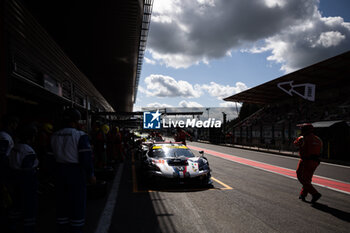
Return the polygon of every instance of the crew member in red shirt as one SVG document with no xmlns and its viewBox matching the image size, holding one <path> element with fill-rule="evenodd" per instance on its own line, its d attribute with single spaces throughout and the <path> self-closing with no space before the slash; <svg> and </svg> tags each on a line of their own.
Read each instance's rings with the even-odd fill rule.
<svg viewBox="0 0 350 233">
<path fill-rule="evenodd" d="M 295 145 L 299 147 L 299 154 L 300 158 L 298 166 L 296 171 L 298 180 L 303 186 L 300 193 L 299 199 L 304 201 L 309 192 L 312 196 L 311 203 L 315 203 L 322 195 L 315 189 L 311 183 L 313 175 L 316 169 L 320 163 L 320 155 L 323 145 L 322 140 L 313 133 L 313 128 L 312 124 L 304 123 L 306 124 L 299 125 L 301 128 L 301 135 L 294 142 Z"/>
<path fill-rule="evenodd" d="M 186 144 L 186 138 L 187 136 L 191 138 L 191 135 L 185 131 L 183 130 L 179 127 L 177 127 L 176 130 L 175 138 L 174 138 L 176 142 L 182 142 L 185 146 Z"/>
</svg>

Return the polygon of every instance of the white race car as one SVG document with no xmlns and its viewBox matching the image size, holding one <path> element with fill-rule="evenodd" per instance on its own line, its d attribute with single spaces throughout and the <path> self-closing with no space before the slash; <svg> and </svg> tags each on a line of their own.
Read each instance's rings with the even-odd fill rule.
<svg viewBox="0 0 350 233">
<path fill-rule="evenodd" d="M 208 160 L 204 157 L 202 151 L 200 156 L 195 156 L 189 148 L 183 144 L 177 143 L 166 142 L 162 143 L 155 143 L 150 146 L 148 152 L 144 155 L 143 162 L 143 168 L 149 179 L 159 182 L 163 181 L 168 182 L 173 182 L 182 184 L 185 183 L 197 183 L 203 185 L 211 185 L 212 181 L 210 179 L 210 169 Z"/>
</svg>

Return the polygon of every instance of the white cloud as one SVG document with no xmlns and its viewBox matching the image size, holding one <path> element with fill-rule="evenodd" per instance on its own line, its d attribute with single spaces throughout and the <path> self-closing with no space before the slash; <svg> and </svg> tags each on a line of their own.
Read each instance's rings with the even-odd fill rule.
<svg viewBox="0 0 350 233">
<path fill-rule="evenodd" d="M 179 4 L 180 0 L 157 0 L 153 4 L 153 13 L 157 13 L 161 15 L 172 14 L 176 14 L 181 13 L 182 10 L 181 9 L 179 6 Z"/>
<path fill-rule="evenodd" d="M 223 102 L 225 103 L 220 103 L 219 106 L 222 107 L 232 107 L 237 108 L 235 107 L 239 108 L 243 105 L 241 103 L 233 102 Z"/>
<path fill-rule="evenodd" d="M 221 100 L 222 99 L 226 97 L 228 97 L 234 94 L 236 94 L 247 89 L 247 87 L 244 83 L 240 82 L 237 82 L 235 86 L 224 85 L 218 84 L 214 82 L 210 82 L 210 85 L 205 84 L 201 86 L 202 89 L 207 91 L 211 96 L 216 97 Z"/>
<path fill-rule="evenodd" d="M 135 112 L 140 111 L 142 111 L 142 106 L 140 106 L 134 105 L 133 108 L 134 113 Z"/>
<path fill-rule="evenodd" d="M 200 90 L 196 90 L 191 84 L 186 81 L 181 80 L 177 81 L 173 78 L 169 76 L 159 75 L 153 74 L 145 78 L 145 82 L 147 86 L 147 90 L 141 87 L 140 91 L 145 93 L 149 96 L 164 97 L 177 97 L 196 98 L 200 96 L 201 94 Z"/>
<path fill-rule="evenodd" d="M 145 78 L 146 88 L 139 86 L 138 90 L 148 96 L 163 97 L 179 97 L 194 98 L 198 98 L 202 95 L 204 91 L 208 92 L 211 96 L 215 97 L 221 100 L 226 97 L 236 94 L 247 89 L 247 86 L 242 82 L 237 82 L 234 86 L 224 85 L 218 84 L 214 82 L 210 82 L 210 84 L 197 84 L 193 85 L 186 81 L 180 80 L 178 81 L 173 78 L 169 76 L 159 75 L 153 74 Z"/>
<path fill-rule="evenodd" d="M 266 7 L 267 5 L 270 8 L 278 7 L 282 7 L 286 4 L 286 0 L 265 0 Z"/>
<path fill-rule="evenodd" d="M 197 57 L 196 56 L 192 56 L 181 53 L 173 54 L 175 53 L 160 53 L 152 49 L 149 49 L 149 51 L 152 55 L 153 59 L 157 60 L 160 64 L 164 64 L 168 67 L 172 67 L 177 69 L 180 68 L 187 68 L 193 65 L 197 65 L 201 61 L 197 61 Z"/>
<path fill-rule="evenodd" d="M 153 74 L 145 78 L 146 88 L 139 86 L 138 90 L 142 93 L 148 96 L 161 97 L 177 97 L 194 98 L 198 98 L 204 93 L 202 92 L 207 92 L 210 96 L 215 97 L 220 100 L 224 98 L 238 93 L 247 89 L 247 85 L 242 82 L 236 82 L 235 86 L 226 85 L 222 85 L 214 82 L 210 82 L 210 84 L 195 84 L 193 85 L 186 81 L 181 80 L 177 81 L 173 77 Z"/>
<path fill-rule="evenodd" d="M 170 0 L 159 0 L 154 2 L 151 27 L 148 42 L 148 48 L 154 60 L 169 67 L 184 68 L 201 63 L 207 64 L 213 59 L 229 56 L 231 51 L 249 49 L 252 53 L 269 52 L 268 61 L 280 63 L 282 71 L 288 72 L 311 64 L 346 51 L 350 49 L 350 24 L 345 22 L 341 17 L 323 17 L 318 9 L 319 0 L 263 0 L 236 1 L 218 0 L 202 0 L 192 1 Z M 262 46 L 251 49 L 251 45 L 260 41 L 266 42 Z"/>
<path fill-rule="evenodd" d="M 147 103 L 147 107 L 156 108 L 166 108 L 173 107 L 172 105 L 161 103 L 156 102 L 148 104 Z"/>
<path fill-rule="evenodd" d="M 196 102 L 183 100 L 180 102 L 179 103 L 179 107 L 191 108 L 193 107 L 197 108 L 202 107 L 204 106 Z"/>
<path fill-rule="evenodd" d="M 215 6 L 215 1 L 213 0 L 197 0 L 197 2 L 203 6 L 207 6 L 205 5 L 210 6 Z"/>
<path fill-rule="evenodd" d="M 269 0 L 263 1 L 259 0 L 241 1 L 211 0 L 183 1 L 177 0 L 155 1 L 152 16 L 152 20 L 148 42 L 148 47 L 154 59 L 159 61 L 168 66 L 178 68 L 182 67 L 185 68 L 200 62 L 207 62 L 213 59 L 225 56 L 233 49 L 237 49 L 246 43 L 254 42 L 275 35 L 287 27 L 299 24 L 307 19 L 314 14 L 317 0 L 296 0 L 292 1 L 280 0 Z"/>
<path fill-rule="evenodd" d="M 325 48 L 340 45 L 338 44 L 346 38 L 345 35 L 344 35 L 337 31 L 330 31 L 328 32 L 323 32 L 321 33 L 319 38 L 316 42 L 316 45 L 322 46 Z"/>
<path fill-rule="evenodd" d="M 139 85 L 138 88 L 138 90 L 140 93 L 147 94 L 148 91 L 146 89 Z"/>
<path fill-rule="evenodd" d="M 144 57 L 145 62 L 148 64 L 155 65 L 156 63 L 157 62 L 153 60 L 146 57 Z"/>
<path fill-rule="evenodd" d="M 287 28 L 280 33 L 265 40 L 265 45 L 259 48 L 254 48 L 249 51 L 255 53 L 270 51 L 272 54 L 266 58 L 267 60 L 281 64 L 281 69 L 287 73 L 291 72 L 306 66 L 311 65 L 320 61 L 347 51 L 350 50 L 350 24 L 343 21 L 343 19 L 339 17 L 330 17 L 326 18 L 321 16 L 318 11 L 310 19 L 302 24 Z"/>
</svg>

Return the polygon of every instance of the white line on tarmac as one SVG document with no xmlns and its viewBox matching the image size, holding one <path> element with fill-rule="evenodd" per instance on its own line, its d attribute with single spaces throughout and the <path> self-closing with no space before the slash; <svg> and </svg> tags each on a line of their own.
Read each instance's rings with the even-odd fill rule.
<svg viewBox="0 0 350 233">
<path fill-rule="evenodd" d="M 110 227 L 113 214 L 114 211 L 117 198 L 118 191 L 124 164 L 123 163 L 118 166 L 118 169 L 117 174 L 113 182 L 113 184 L 109 195 L 104 209 L 101 216 L 97 227 L 95 233 L 108 233 Z"/>
<path fill-rule="evenodd" d="M 245 163 L 237 161 L 231 160 L 227 158 L 211 154 L 208 151 L 207 155 L 208 154 L 212 156 L 230 161 L 236 163 L 244 165 L 258 169 L 262 170 L 279 175 L 296 180 L 297 180 L 297 178 L 292 176 L 287 175 L 277 172 L 273 171 L 263 168 Z M 335 191 L 350 195 L 350 192 L 345 191 L 335 188 L 327 186 L 326 185 L 312 182 L 312 184 L 318 186 L 322 187 Z M 268 165 L 295 172 L 295 170 L 279 166 L 266 163 L 254 160 L 244 158 L 244 159 L 255 162 L 261 163 L 267 165 Z M 327 177 L 316 175 L 313 176 L 325 179 L 331 180 L 342 183 L 349 184 L 348 182 L 338 180 L 329 178 Z M 228 155 L 236 157 L 240 157 L 231 154 L 227 154 Z M 199 149 L 204 149 L 211 150 L 215 152 L 214 150 L 205 148 L 201 148 Z M 224 154 L 226 153 L 221 152 L 217 152 L 220 153 Z M 197 149 L 192 149 L 195 150 Z"/>
<path fill-rule="evenodd" d="M 295 160 L 299 160 L 301 158 L 297 157 L 291 157 L 287 155 L 281 155 L 270 153 L 267 151 L 255 151 L 258 152 L 271 155 L 272 156 L 283 158 L 286 158 Z M 350 166 L 345 165 L 341 165 L 327 162 L 321 161 L 321 164 L 326 165 L 332 166 L 345 168 L 350 169 Z M 239 147 L 238 149 L 240 149 Z"/>
<path fill-rule="evenodd" d="M 268 151 L 258 150 L 251 149 L 250 151 L 256 152 L 259 153 L 268 154 L 269 156 L 273 156 L 277 157 L 290 159 L 295 160 L 299 160 L 299 157 L 294 157 L 287 155 L 281 155 L 272 153 Z M 345 168 L 350 169 L 350 166 L 346 165 L 341 165 L 327 162 L 321 161 L 321 164 L 326 165 L 332 166 Z M 233 147 L 231 148 L 240 149 L 245 149 L 247 148 Z M 203 147 L 202 148 L 210 150 L 214 150 L 216 149 L 212 149 Z M 220 145 L 219 145 L 215 145 L 213 146 L 224 147 Z M 226 153 L 224 152 L 219 152 L 222 153 Z M 212 145 L 214 144 L 210 144 L 208 145 Z M 191 145 L 190 143 L 189 145 Z M 298 153 L 297 151 L 296 153 Z"/>
<path fill-rule="evenodd" d="M 190 200 L 188 198 L 186 193 L 180 194 L 183 195 L 182 199 L 186 207 L 190 212 L 191 213 L 190 216 L 191 216 L 195 219 L 194 223 L 194 227 L 196 228 L 198 232 L 203 233 L 208 233 L 208 232 L 204 223 L 202 220 L 202 218 L 199 214 L 197 210 Z"/>
</svg>

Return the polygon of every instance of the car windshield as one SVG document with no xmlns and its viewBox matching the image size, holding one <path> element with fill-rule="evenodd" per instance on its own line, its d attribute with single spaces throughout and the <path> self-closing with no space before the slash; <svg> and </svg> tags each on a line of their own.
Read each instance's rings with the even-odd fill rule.
<svg viewBox="0 0 350 233">
<path fill-rule="evenodd" d="M 150 151 L 149 156 L 155 158 L 175 157 L 177 157 L 184 156 L 189 158 L 194 157 L 195 157 L 193 153 L 185 146 L 181 145 L 182 146 L 175 145 L 177 146 L 171 145 L 154 145 Z"/>
</svg>

